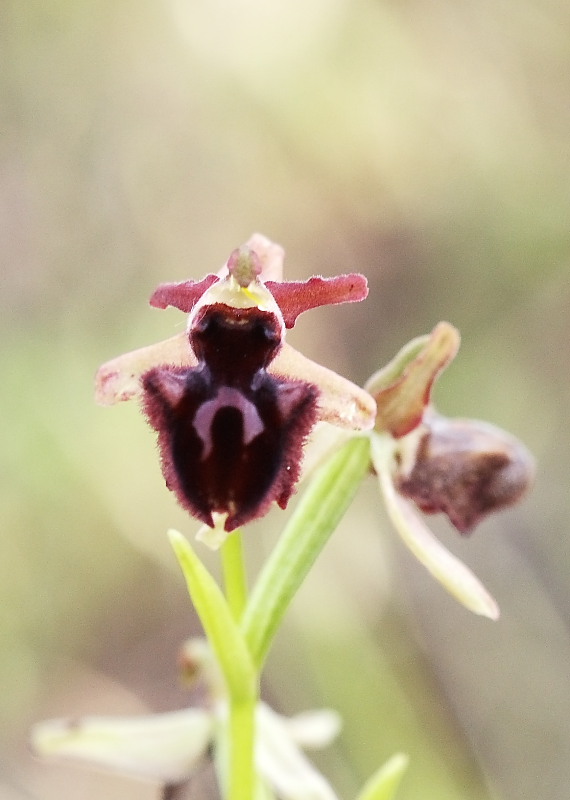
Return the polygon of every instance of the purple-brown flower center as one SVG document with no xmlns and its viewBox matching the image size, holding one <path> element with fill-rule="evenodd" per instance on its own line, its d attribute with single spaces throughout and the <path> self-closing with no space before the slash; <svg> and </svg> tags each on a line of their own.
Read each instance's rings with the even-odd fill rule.
<svg viewBox="0 0 570 800">
<path fill-rule="evenodd" d="M 164 474 L 169 488 L 175 492 L 181 505 L 208 525 L 214 526 L 213 513 L 227 514 L 225 529 L 229 531 L 263 514 L 273 501 L 285 508 L 298 479 L 304 441 L 316 421 L 318 390 L 313 384 L 273 376 L 265 370 L 281 346 L 280 322 L 274 314 L 255 307 L 235 308 L 219 302 L 199 308 L 189 331 L 190 342 L 199 363 L 195 368 L 156 367 L 143 376 L 144 408 L 150 423 L 158 432 Z"/>
</svg>

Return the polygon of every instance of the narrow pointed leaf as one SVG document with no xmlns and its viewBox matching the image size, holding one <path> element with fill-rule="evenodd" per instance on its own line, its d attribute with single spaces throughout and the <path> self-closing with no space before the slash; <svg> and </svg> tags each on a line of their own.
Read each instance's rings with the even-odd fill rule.
<svg viewBox="0 0 570 800">
<path fill-rule="evenodd" d="M 262 569 L 252 593 L 242 620 L 242 629 L 255 665 L 261 667 L 275 633 L 291 601 L 312 565 L 345 513 L 369 467 L 369 438 L 358 437 L 353 439 L 331 457 L 330 461 L 316 471 L 312 480 L 308 485 L 274 550 Z"/>
<path fill-rule="evenodd" d="M 187 583 L 189 593 L 224 676 L 231 696 L 234 701 L 249 701 L 256 696 L 256 675 L 245 639 L 235 621 L 225 598 L 219 586 L 195 553 L 188 541 L 178 531 L 170 530 L 169 537 Z"/>
<path fill-rule="evenodd" d="M 409 759 L 407 755 L 401 753 L 397 753 L 388 760 L 368 781 L 361 792 L 358 796 L 357 800 L 393 800 L 394 797 L 409 763 Z"/>
<path fill-rule="evenodd" d="M 372 438 L 371 446 L 372 458 L 389 516 L 401 538 L 415 556 L 444 587 L 451 594 L 470 610 L 477 614 L 496 620 L 500 614 L 497 603 L 467 566 L 446 549 L 426 525 L 413 505 L 396 491 L 392 476 L 392 441 L 389 436 L 375 434 Z"/>
</svg>

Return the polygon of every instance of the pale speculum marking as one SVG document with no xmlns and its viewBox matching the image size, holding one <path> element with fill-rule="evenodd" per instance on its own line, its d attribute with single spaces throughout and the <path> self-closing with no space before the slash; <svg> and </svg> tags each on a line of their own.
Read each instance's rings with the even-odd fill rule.
<svg viewBox="0 0 570 800">
<path fill-rule="evenodd" d="M 235 408 L 241 413 L 243 421 L 243 442 L 245 446 L 249 445 L 257 436 L 263 432 L 265 427 L 254 404 L 239 390 L 232 387 L 222 386 L 211 400 L 203 402 L 196 412 L 193 422 L 193 426 L 204 447 L 200 460 L 208 459 L 213 449 L 212 426 L 216 414 L 223 408 Z"/>
</svg>

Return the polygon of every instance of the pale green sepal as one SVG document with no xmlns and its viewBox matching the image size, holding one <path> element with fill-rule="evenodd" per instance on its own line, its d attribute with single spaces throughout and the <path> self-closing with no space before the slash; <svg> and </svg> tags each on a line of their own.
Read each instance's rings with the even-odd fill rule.
<svg viewBox="0 0 570 800">
<path fill-rule="evenodd" d="M 277 800 L 276 796 L 271 787 L 263 780 L 259 779 L 257 783 L 256 789 L 255 800 Z"/>
<path fill-rule="evenodd" d="M 355 437 L 335 453 L 327 463 L 315 472 L 277 544 L 261 571 L 251 595 L 242 620 L 242 629 L 255 665 L 259 668 L 263 663 L 274 635 L 291 601 L 311 567 L 350 504 L 362 480 L 369 469 L 370 459 L 368 437 Z"/>
<path fill-rule="evenodd" d="M 391 361 L 372 375 L 365 384 L 365 388 L 370 394 L 374 396 L 390 386 L 401 378 L 406 369 L 417 357 L 428 343 L 430 338 L 429 334 L 414 338 L 403 346 L 394 357 Z"/>
<path fill-rule="evenodd" d="M 283 800 L 338 800 L 337 796 L 322 774 L 317 771 L 293 741 L 282 718 L 263 703 L 259 703 L 257 709 L 257 719 L 256 762 L 260 774 L 276 792 L 277 796 Z"/>
<path fill-rule="evenodd" d="M 432 533 L 420 517 L 414 506 L 396 491 L 392 478 L 394 443 L 389 435 L 373 434 L 371 438 L 372 462 L 377 473 L 381 489 L 389 516 L 401 538 L 414 555 L 443 586 L 451 594 L 467 608 L 477 614 L 496 620 L 499 616 L 498 604 L 467 566 L 448 551 Z"/>
<path fill-rule="evenodd" d="M 186 580 L 189 593 L 225 679 L 230 694 L 234 701 L 251 701 L 256 695 L 256 675 L 245 639 L 235 621 L 225 598 L 219 586 L 194 552 L 190 544 L 178 531 L 170 530 L 168 534 Z"/>
<path fill-rule="evenodd" d="M 302 712 L 292 717 L 282 717 L 283 721 L 287 728 L 289 734 L 294 742 L 305 749 L 321 748 L 330 744 L 339 735 L 342 725 L 341 717 L 336 711 L 329 709 L 321 709 Z"/>
<path fill-rule="evenodd" d="M 166 783 L 179 783 L 189 778 L 205 753 L 213 732 L 213 719 L 210 713 L 200 709 L 190 709 L 166 714 L 121 718 L 89 716 L 83 718 L 50 720 L 36 724 L 31 731 L 31 743 L 35 754 L 44 757 L 74 760 L 116 773 Z"/>
<path fill-rule="evenodd" d="M 407 344 L 388 365 L 368 381 L 365 387 L 377 402 L 377 416 L 375 428 L 378 431 L 389 431 L 396 439 L 407 434 L 420 424 L 425 410 L 429 404 L 433 384 L 441 372 L 454 358 L 458 350 L 460 342 L 459 332 L 451 324 L 441 321 L 427 337 L 420 337 Z"/>
<path fill-rule="evenodd" d="M 181 332 L 167 340 L 123 354 L 103 364 L 98 370 L 95 380 L 95 399 L 97 404 L 104 406 L 109 406 L 122 401 L 140 397 L 143 391 L 141 379 L 142 375 L 158 365 L 167 365 L 189 367 L 195 367 L 198 362 L 189 344 L 186 332 Z"/>
<path fill-rule="evenodd" d="M 394 797 L 409 763 L 409 757 L 401 753 L 397 753 L 392 756 L 366 783 L 359 795 L 356 800 L 393 800 Z"/>
</svg>

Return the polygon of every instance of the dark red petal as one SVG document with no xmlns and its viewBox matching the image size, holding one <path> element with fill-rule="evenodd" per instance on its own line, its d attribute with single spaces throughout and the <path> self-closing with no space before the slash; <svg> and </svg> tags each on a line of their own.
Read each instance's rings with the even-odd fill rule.
<svg viewBox="0 0 570 800">
<path fill-rule="evenodd" d="M 211 274 L 199 281 L 194 281 L 190 280 L 177 283 L 165 283 L 161 284 L 156 288 L 149 301 L 151 306 L 162 309 L 172 306 L 184 312 L 189 313 L 197 302 L 207 289 L 220 279 L 215 275 Z"/>
<path fill-rule="evenodd" d="M 354 273 L 330 278 L 312 277 L 306 281 L 296 282 L 282 282 L 268 281 L 265 285 L 273 295 L 282 312 L 286 327 L 291 329 L 295 324 L 297 317 L 303 312 L 320 306 L 359 301 L 363 300 L 368 294 L 367 280 L 363 275 Z"/>
</svg>

